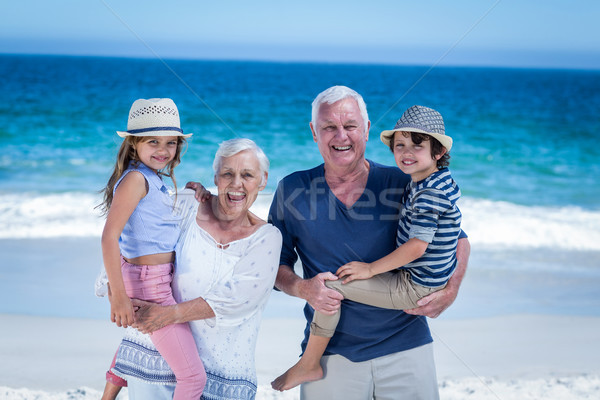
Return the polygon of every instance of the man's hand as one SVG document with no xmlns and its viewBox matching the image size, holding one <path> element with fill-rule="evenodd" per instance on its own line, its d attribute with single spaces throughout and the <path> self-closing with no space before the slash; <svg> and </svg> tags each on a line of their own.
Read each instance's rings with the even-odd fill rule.
<svg viewBox="0 0 600 400">
<path fill-rule="evenodd" d="M 453 303 L 458 293 L 458 288 L 450 287 L 448 286 L 421 299 L 416 303 L 420 306 L 418 308 L 404 310 L 404 312 L 414 315 L 422 315 L 431 318 L 436 318 Z"/>
<path fill-rule="evenodd" d="M 341 267 L 336 271 L 336 275 L 341 279 L 343 279 L 342 283 L 345 284 L 352 281 L 357 279 L 361 280 L 370 278 L 374 275 L 372 271 L 369 263 L 355 261 L 346 264 Z"/>
<path fill-rule="evenodd" d="M 305 299 L 315 310 L 327 315 L 332 315 L 339 310 L 341 301 L 343 299 L 343 295 L 337 291 L 326 287 L 324 283 L 327 280 L 338 280 L 337 276 L 329 272 L 325 272 L 319 274 L 312 278 L 303 280 L 300 284 L 300 290 L 301 298 Z"/>
<path fill-rule="evenodd" d="M 137 308 L 135 315 L 135 322 L 132 326 L 141 332 L 146 334 L 151 333 L 163 327 L 173 323 L 172 320 L 172 306 L 162 306 L 157 304 L 136 299 L 132 299 L 133 308 Z"/>
<path fill-rule="evenodd" d="M 467 238 L 462 238 L 458 240 L 456 258 L 457 256 L 457 264 L 455 272 L 449 280 L 445 288 L 439 291 L 433 293 L 419 300 L 417 303 L 419 307 L 412 309 L 404 310 L 406 313 L 414 315 L 423 315 L 432 318 L 436 318 L 453 303 L 458 294 L 459 288 L 466 272 L 470 253 L 470 244 Z"/>
</svg>

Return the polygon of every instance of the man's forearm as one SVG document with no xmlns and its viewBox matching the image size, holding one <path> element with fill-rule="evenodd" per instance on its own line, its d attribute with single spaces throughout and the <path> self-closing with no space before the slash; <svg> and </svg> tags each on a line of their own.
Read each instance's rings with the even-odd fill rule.
<svg viewBox="0 0 600 400">
<path fill-rule="evenodd" d="M 296 297 L 302 298 L 301 293 L 299 286 L 303 279 L 296 274 L 290 266 L 281 264 L 279 267 L 278 273 L 276 279 L 275 285 L 278 289 L 287 294 Z"/>
<path fill-rule="evenodd" d="M 457 261 L 457 265 L 454 272 L 452 276 L 448 282 L 448 286 L 453 287 L 457 292 L 463 279 L 466 272 L 470 254 L 470 244 L 467 238 L 458 239 L 456 254 Z"/>
</svg>

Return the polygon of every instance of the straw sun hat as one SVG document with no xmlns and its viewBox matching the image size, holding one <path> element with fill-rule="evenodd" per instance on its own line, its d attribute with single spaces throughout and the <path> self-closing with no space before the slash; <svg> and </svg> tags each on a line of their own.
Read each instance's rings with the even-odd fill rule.
<svg viewBox="0 0 600 400">
<path fill-rule="evenodd" d="M 422 106 L 416 105 L 409 108 L 405 111 L 392 130 L 384 130 L 380 135 L 381 141 L 388 146 L 393 138 L 394 134 L 399 131 L 410 132 L 416 132 L 426 134 L 431 136 L 438 140 L 446 149 L 448 153 L 452 146 L 452 138 L 445 134 L 445 130 L 443 118 L 439 112 L 433 109 Z"/>
<path fill-rule="evenodd" d="M 133 136 L 178 136 L 189 137 L 193 134 L 184 134 L 180 126 L 180 120 L 178 110 L 173 100 L 166 98 L 154 98 L 150 99 L 139 99 L 134 102 L 130 110 L 127 126 L 127 131 L 116 131 L 120 137 Z"/>
</svg>

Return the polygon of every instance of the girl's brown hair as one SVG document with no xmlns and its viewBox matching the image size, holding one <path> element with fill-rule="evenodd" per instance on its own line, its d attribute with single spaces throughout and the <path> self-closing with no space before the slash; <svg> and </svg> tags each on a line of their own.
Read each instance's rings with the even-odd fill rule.
<svg viewBox="0 0 600 400">
<path fill-rule="evenodd" d="M 106 186 L 99 192 L 103 194 L 103 200 L 96 208 L 100 209 L 103 215 L 107 214 L 112 203 L 114 189 L 116 184 L 119 180 L 132 161 L 137 166 L 140 162 L 135 148 L 138 143 L 141 143 L 152 139 L 152 136 L 131 136 L 126 136 L 119 149 L 115 166 Z M 176 193 L 177 187 L 174 171 L 175 167 L 180 163 L 183 147 L 188 143 L 184 137 L 177 136 L 177 148 L 173 160 L 162 170 L 157 173 L 160 175 L 169 177 L 173 182 Z"/>
</svg>

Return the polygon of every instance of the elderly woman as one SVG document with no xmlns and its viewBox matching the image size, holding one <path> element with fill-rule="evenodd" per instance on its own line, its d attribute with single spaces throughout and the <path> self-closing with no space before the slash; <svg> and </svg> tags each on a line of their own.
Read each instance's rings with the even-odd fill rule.
<svg viewBox="0 0 600 400">
<path fill-rule="evenodd" d="M 213 399 L 254 399 L 256 392 L 255 347 L 262 313 L 274 284 L 278 268 L 282 239 L 279 230 L 251 213 L 249 209 L 267 182 L 269 162 L 260 148 L 249 139 L 233 139 L 222 143 L 216 154 L 213 165 L 218 195 L 199 203 L 190 189 L 179 194 L 177 207 L 182 229 L 176 249 L 176 264 L 172 286 L 177 305 L 165 306 L 137 301 L 133 304 L 141 307 L 136 313 L 136 329 L 129 328 L 119 348 L 114 372 L 129 380 L 129 399 L 172 399 L 175 377 L 154 347 L 147 334 L 169 324 L 189 322 L 207 374 L 207 382 L 202 398 Z"/>
</svg>

